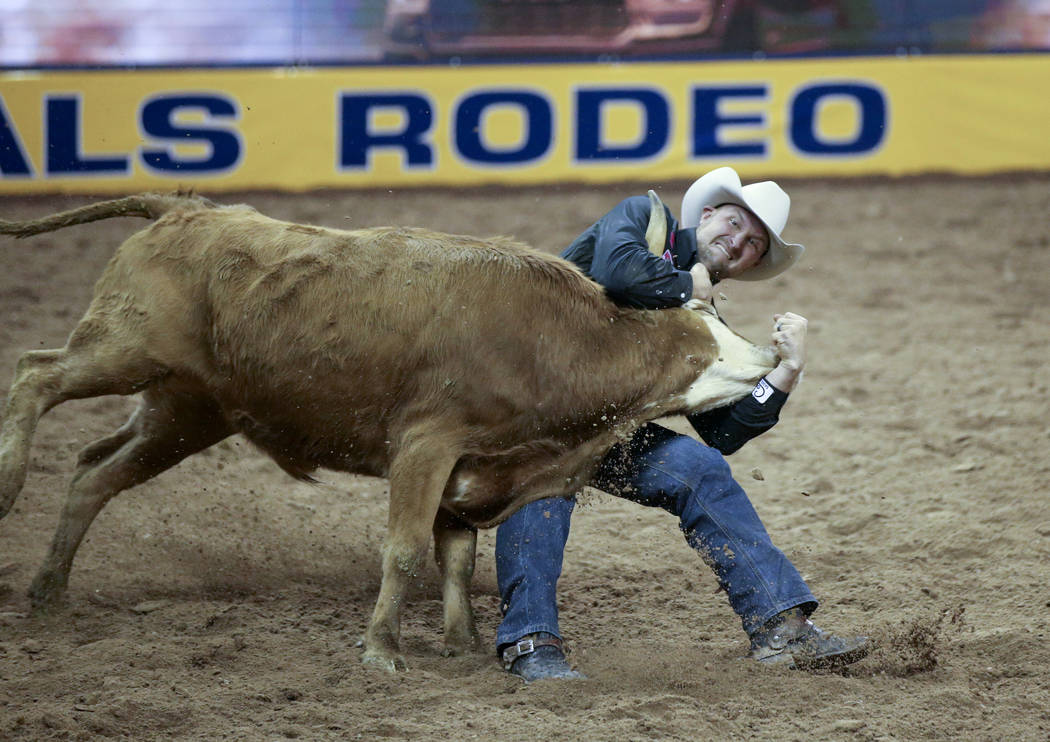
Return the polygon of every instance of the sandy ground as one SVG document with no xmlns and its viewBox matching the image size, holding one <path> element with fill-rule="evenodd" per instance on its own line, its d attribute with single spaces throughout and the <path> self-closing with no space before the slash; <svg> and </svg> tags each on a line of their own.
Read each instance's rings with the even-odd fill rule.
<svg viewBox="0 0 1050 742">
<path fill-rule="evenodd" d="M 244 440 L 234 437 L 112 501 L 95 522 L 74 564 L 67 609 L 33 616 L 24 593 L 46 551 L 78 449 L 122 424 L 135 400 L 109 397 L 66 403 L 41 421 L 25 490 L 0 527 L 0 739 L 298 739 L 699 740 L 704 739 L 1037 740 L 1050 738 L 1047 558 L 1050 554 L 1050 423 L 1047 416 L 1050 277 L 1050 177 L 1016 179 L 793 183 L 792 236 L 810 247 L 802 264 L 771 283 L 723 283 L 722 313 L 748 337 L 765 340 L 774 310 L 791 309 L 811 318 L 810 368 L 776 428 L 729 459 L 778 544 L 793 557 L 823 602 L 818 623 L 839 632 L 870 632 L 882 647 L 873 656 L 837 675 L 762 668 L 742 659 L 747 642 L 710 573 L 686 546 L 671 517 L 589 490 L 574 520 L 562 585 L 562 623 L 586 682 L 524 684 L 500 671 L 492 653 L 447 659 L 440 656 L 441 597 L 435 568 L 429 567 L 407 608 L 403 629 L 409 671 L 392 677 L 361 666 L 357 644 L 377 592 L 387 493 L 385 481 L 324 472 L 320 487 L 294 482 Z M 401 224 L 483 235 L 505 232 L 555 253 L 588 223 L 635 187 L 522 191 L 240 194 L 219 199 L 249 202 L 273 216 L 338 227 Z M 0 239 L 0 379 L 10 379 L 21 351 L 60 346 L 89 301 L 93 284 L 118 243 L 141 224 L 113 219 L 24 241 Z M 484 637 L 494 636 L 498 610 L 490 531 L 480 537 L 474 602 Z M 85 203 L 88 198 L 0 198 L 0 215 L 27 218 Z M 663 186 L 664 200 L 677 205 L 685 183 Z"/>
</svg>

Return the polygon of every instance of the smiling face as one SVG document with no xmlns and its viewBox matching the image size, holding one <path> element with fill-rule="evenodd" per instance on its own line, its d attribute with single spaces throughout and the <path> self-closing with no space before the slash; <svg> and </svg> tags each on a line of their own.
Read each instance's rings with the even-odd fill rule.
<svg viewBox="0 0 1050 742">
<path fill-rule="evenodd" d="M 748 209 L 732 204 L 724 204 L 717 207 L 704 206 L 696 232 L 698 261 L 706 267 L 712 279 L 718 280 L 735 277 L 758 264 L 769 248 L 769 238 L 764 226 Z"/>
</svg>

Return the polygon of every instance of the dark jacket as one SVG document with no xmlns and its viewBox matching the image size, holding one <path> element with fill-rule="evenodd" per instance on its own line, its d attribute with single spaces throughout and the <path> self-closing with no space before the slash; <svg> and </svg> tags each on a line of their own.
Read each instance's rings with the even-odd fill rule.
<svg viewBox="0 0 1050 742">
<path fill-rule="evenodd" d="M 562 254 L 605 288 L 610 297 L 619 304 L 639 308 L 658 309 L 681 306 L 692 294 L 692 279 L 688 272 L 697 260 L 695 229 L 682 229 L 666 207 L 668 230 L 663 257 L 653 255 L 646 244 L 645 235 L 650 213 L 650 202 L 646 196 L 634 196 L 624 200 L 575 239 Z M 699 436 L 709 445 L 726 454 L 736 451 L 746 442 L 773 427 L 788 394 L 761 382 L 753 394 L 731 405 L 704 413 L 686 416 Z"/>
<path fill-rule="evenodd" d="M 668 223 L 663 258 L 652 255 L 644 239 L 650 213 L 650 202 L 646 196 L 634 196 L 626 199 L 577 237 L 562 254 L 604 287 L 611 298 L 621 305 L 652 309 L 681 306 L 692 294 L 692 279 L 687 270 L 696 262 L 695 229 L 679 230 L 677 221 L 665 207 Z"/>
</svg>

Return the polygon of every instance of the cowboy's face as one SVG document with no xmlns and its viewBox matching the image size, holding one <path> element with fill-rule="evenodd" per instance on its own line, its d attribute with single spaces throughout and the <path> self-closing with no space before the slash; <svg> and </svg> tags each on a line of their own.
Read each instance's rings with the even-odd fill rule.
<svg viewBox="0 0 1050 742">
<path fill-rule="evenodd" d="M 769 246 L 769 240 L 765 227 L 750 211 L 737 205 L 724 204 L 716 207 L 704 206 L 696 232 L 698 259 L 707 269 L 712 279 L 734 278 L 759 263 Z"/>
</svg>

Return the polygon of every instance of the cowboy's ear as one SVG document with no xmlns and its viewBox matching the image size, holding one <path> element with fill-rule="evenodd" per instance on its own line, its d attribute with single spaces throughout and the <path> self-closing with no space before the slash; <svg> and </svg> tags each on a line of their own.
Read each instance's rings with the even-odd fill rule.
<svg viewBox="0 0 1050 742">
<path fill-rule="evenodd" d="M 699 223 L 702 223 L 708 219 L 716 211 L 716 207 L 705 205 L 702 209 L 700 216 Z"/>
</svg>

